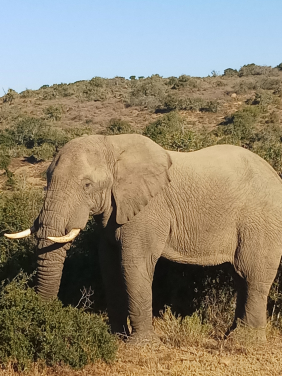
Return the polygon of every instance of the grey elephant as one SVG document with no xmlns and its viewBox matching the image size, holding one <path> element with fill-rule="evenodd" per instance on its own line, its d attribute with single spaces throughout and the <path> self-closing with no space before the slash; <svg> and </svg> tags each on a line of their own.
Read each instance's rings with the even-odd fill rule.
<svg viewBox="0 0 282 376">
<path fill-rule="evenodd" d="M 66 144 L 55 157 L 48 170 L 47 176 L 48 186 L 43 208 L 31 229 L 8 236 L 19 238 L 35 232 L 38 239 L 38 292 L 45 300 L 55 297 L 58 293 L 66 252 L 75 236 L 86 226 L 90 213 L 104 227 L 100 247 L 100 258 L 107 298 L 109 318 L 113 331 L 128 334 L 127 319 L 129 314 L 133 339 L 153 337 L 152 314 L 152 283 L 156 262 L 161 257 L 181 263 L 204 265 L 215 265 L 228 262 L 233 265 L 236 277 L 237 301 L 233 329 L 240 318 L 245 324 L 263 332 L 266 325 L 266 311 L 267 297 L 278 268 L 282 251 L 282 181 L 270 165 L 257 155 L 240 147 L 228 145 L 218 145 L 190 153 L 167 151 L 148 138 L 139 134 L 109 136 L 95 135 L 75 139 Z"/>
</svg>

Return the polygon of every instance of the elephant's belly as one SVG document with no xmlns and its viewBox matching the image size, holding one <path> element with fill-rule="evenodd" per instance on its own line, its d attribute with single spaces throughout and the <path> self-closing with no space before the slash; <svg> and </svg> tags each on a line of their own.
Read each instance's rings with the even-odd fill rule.
<svg viewBox="0 0 282 376">
<path fill-rule="evenodd" d="M 209 236 L 197 238 L 190 237 L 190 239 L 181 239 L 173 238 L 168 241 L 164 250 L 161 256 L 170 260 L 182 263 L 202 265 L 218 265 L 227 262 L 234 263 L 234 257 L 237 246 L 237 236 L 234 231 L 233 235 L 229 233 L 221 234 L 209 234 Z"/>
<path fill-rule="evenodd" d="M 199 252 L 199 254 L 191 256 L 189 250 L 181 253 L 167 246 L 162 254 L 162 257 L 166 258 L 166 259 L 180 263 L 191 264 L 201 265 L 205 266 L 221 264 L 227 262 L 233 263 L 234 258 L 229 254 L 224 253 L 216 250 L 209 254 L 203 254 L 203 252 Z"/>
</svg>

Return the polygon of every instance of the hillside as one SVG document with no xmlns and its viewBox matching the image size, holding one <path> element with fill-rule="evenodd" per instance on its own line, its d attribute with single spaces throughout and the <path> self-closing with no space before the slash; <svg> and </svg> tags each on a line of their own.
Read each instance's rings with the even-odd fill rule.
<svg viewBox="0 0 282 376">
<path fill-rule="evenodd" d="M 250 64 L 241 68 L 239 72 L 227 68 L 224 75 L 218 77 L 214 71 L 214 76 L 201 78 L 184 75 L 178 77 L 163 78 L 156 74 L 147 78 L 136 78 L 132 76 L 130 80 L 120 77 L 106 79 L 95 77 L 88 81 L 81 81 L 69 84 L 55 84 L 49 87 L 45 85 L 37 90 L 26 90 L 18 94 L 11 89 L 0 100 L 0 130 L 10 129 L 14 127 L 25 128 L 22 132 L 32 132 L 25 137 L 36 137 L 34 129 L 44 123 L 44 127 L 51 127 L 53 132 L 58 133 L 53 136 L 61 139 L 56 144 L 64 143 L 68 139 L 86 133 L 124 132 L 129 131 L 142 132 L 147 125 L 163 117 L 164 114 L 173 111 L 178 111 L 183 121 L 183 128 L 195 130 L 202 128 L 209 131 L 214 129 L 232 114 L 250 104 L 263 106 L 264 112 L 256 122 L 256 127 L 268 127 L 271 123 L 281 127 L 282 117 L 282 104 L 281 95 L 282 70 L 278 68 L 263 67 Z M 50 147 L 40 152 L 40 146 L 30 142 L 25 149 L 18 139 L 16 150 L 8 152 L 12 159 L 10 167 L 10 171 L 16 174 L 26 174 L 28 180 L 31 176 L 37 180 L 47 164 L 31 165 L 22 158 L 33 154 L 33 146 L 37 148 L 35 155 L 39 153 L 38 161 L 51 158 L 56 149 Z M 2 135 L 1 146 L 11 149 L 11 145 L 6 145 Z M 33 124 L 33 130 L 27 129 L 31 119 Z M 122 120 L 122 127 L 113 124 L 119 120 Z M 114 130 L 110 130 L 111 125 Z"/>
<path fill-rule="evenodd" d="M 244 66 L 238 71 L 228 67 L 221 76 L 214 72 L 208 77 L 191 77 L 187 75 L 164 78 L 156 74 L 149 77 L 114 78 L 110 79 L 95 77 L 90 80 L 66 84 L 43 85 L 39 90 L 28 90 L 18 93 L 11 89 L 0 99 L 0 232 L 20 230 L 29 226 L 41 207 L 46 181 L 46 170 L 56 152 L 70 139 L 86 134 L 143 133 L 167 149 L 180 151 L 191 151 L 215 144 L 229 143 L 247 148 L 260 155 L 270 163 L 282 178 L 282 63 L 275 68 L 250 64 Z M 192 375 L 282 375 L 281 345 L 282 266 L 279 271 L 269 297 L 268 345 L 258 346 L 251 333 L 247 339 L 240 336 L 224 340 L 223 334 L 232 321 L 235 301 L 232 279 L 228 273 L 228 266 L 208 268 L 177 264 L 162 260 L 157 265 L 153 289 L 155 327 L 163 342 L 160 347 L 136 348 L 120 342 L 116 362 L 109 365 L 100 361 L 81 370 L 75 371 L 61 365 L 47 369 L 37 364 L 30 374 L 55 375 Z M 105 301 L 98 263 L 97 244 L 99 231 L 92 223 L 73 245 L 66 260 L 60 293 L 60 298 L 65 306 L 78 306 L 97 313 L 105 310 Z M 0 279 L 12 279 L 22 270 L 28 274 L 32 273 L 35 267 L 35 239 L 12 243 L 0 237 Z M 94 289 L 93 303 L 89 304 L 87 292 L 81 304 L 81 290 L 85 287 Z M 18 365 L 0 369 L 0 375 L 17 375 Z M 168 305 L 176 315 L 189 316 L 187 320 L 176 319 L 168 308 L 163 314 L 158 313 Z"/>
</svg>

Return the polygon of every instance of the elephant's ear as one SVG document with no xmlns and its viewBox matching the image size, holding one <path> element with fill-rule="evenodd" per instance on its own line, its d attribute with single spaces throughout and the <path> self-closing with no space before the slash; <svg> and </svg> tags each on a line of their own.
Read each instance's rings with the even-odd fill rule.
<svg viewBox="0 0 282 376">
<path fill-rule="evenodd" d="M 113 195 L 116 202 L 117 213 L 116 220 L 118 224 L 124 224 L 135 216 L 142 208 L 148 204 L 149 200 L 153 197 L 170 181 L 168 171 L 172 163 L 168 152 L 147 137 L 135 134 L 126 135 L 107 136 L 114 149 L 115 165 L 113 191 Z"/>
</svg>

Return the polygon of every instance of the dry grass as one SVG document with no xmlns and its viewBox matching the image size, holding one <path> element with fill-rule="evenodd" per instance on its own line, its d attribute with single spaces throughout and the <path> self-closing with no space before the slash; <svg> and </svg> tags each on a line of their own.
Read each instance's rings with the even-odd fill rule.
<svg viewBox="0 0 282 376">
<path fill-rule="evenodd" d="M 256 333 L 253 329 L 249 329 L 239 325 L 234 334 L 225 339 L 214 339 L 211 326 L 201 323 L 201 317 L 196 314 L 182 319 L 173 315 L 170 309 L 166 309 L 162 317 L 154 320 L 155 332 L 160 335 L 163 342 L 143 345 L 132 345 L 120 341 L 116 360 L 111 364 L 107 364 L 101 361 L 87 366 L 81 370 L 74 370 L 64 366 L 49 368 L 43 367 L 39 364 L 35 364 L 32 369 L 23 373 L 16 372 L 11 365 L 6 369 L 0 370 L 0 376 L 81 376 L 93 375 L 98 376 L 161 376 L 165 375 L 178 376 L 222 376 L 244 376 L 248 375 L 265 376 L 282 376 L 282 360 L 281 356 L 282 346 L 282 335 L 269 324 L 267 328 L 268 343 L 258 342 Z"/>
<path fill-rule="evenodd" d="M 267 344 L 259 346 L 250 346 L 245 347 L 236 343 L 231 344 L 226 341 L 215 341 L 211 339 L 207 339 L 202 345 L 193 345 L 177 348 L 164 344 L 151 346 L 137 347 L 120 342 L 117 359 L 114 363 L 110 365 L 100 362 L 93 365 L 86 366 L 83 370 L 75 371 L 65 367 L 61 367 L 40 369 L 40 365 L 35 365 L 34 368 L 23 374 L 27 376 L 35 375 L 34 376 L 91 376 L 160 376 L 164 375 L 177 376 L 224 376 L 254 376 L 281 376 L 282 372 L 282 360 L 281 355 L 282 347 L 281 336 L 272 335 Z M 10 367 L 8 369 L 0 371 L 0 376 L 19 376 L 19 374 Z"/>
</svg>

